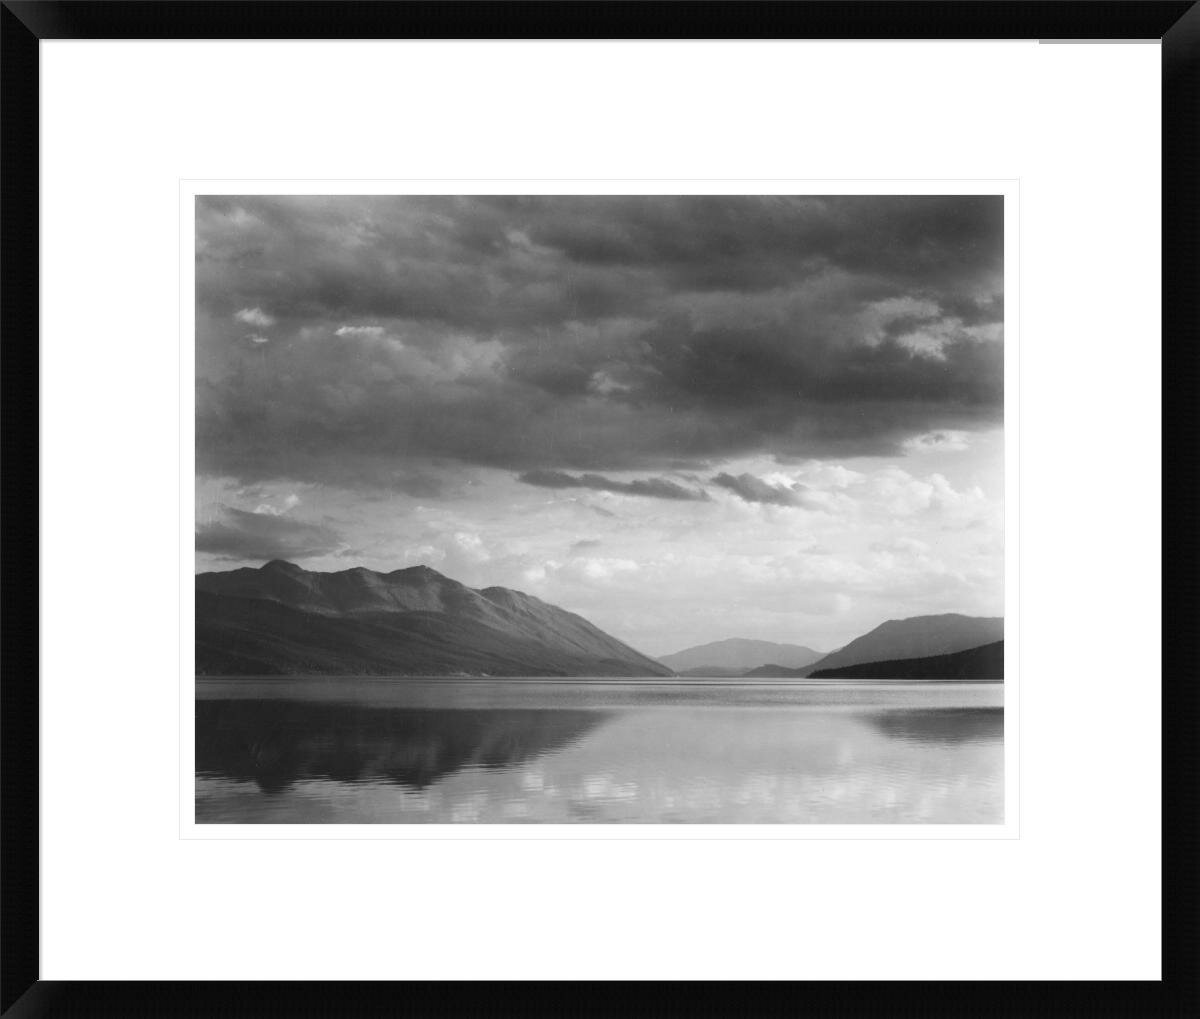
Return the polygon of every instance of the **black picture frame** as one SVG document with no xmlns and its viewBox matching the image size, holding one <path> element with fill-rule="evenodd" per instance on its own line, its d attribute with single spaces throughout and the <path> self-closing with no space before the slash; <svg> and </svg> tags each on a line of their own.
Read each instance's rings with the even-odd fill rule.
<svg viewBox="0 0 1200 1019">
<path fill-rule="evenodd" d="M 1163 137 L 1163 314 L 1170 375 L 1165 416 L 1174 423 L 1166 466 L 1173 485 L 1167 506 L 1195 517 L 1197 339 L 1200 335 L 1200 152 L 1200 2 L 1081 2 L 637 3 L 145 2 L 4 2 L 0 4 L 2 55 L 2 275 L 3 573 L 4 630 L 0 711 L 2 730 L 2 900 L 0 1014 L 7 1016 L 202 1016 L 426 1014 L 521 1014 L 536 1007 L 567 1015 L 583 1001 L 576 985 L 282 982 L 60 982 L 38 980 L 38 487 L 38 235 L 39 41 L 43 39 L 320 39 L 591 38 L 998 39 L 1162 40 Z M 758 984 L 751 993 L 737 984 L 698 985 L 695 1003 L 684 1002 L 693 985 L 664 991 L 655 1008 L 669 1014 L 723 1014 L 726 1009 L 748 1014 L 966 1014 L 1183 1016 L 1200 1014 L 1196 834 L 1196 663 L 1194 653 L 1178 661 L 1164 692 L 1164 979 L 1160 982 L 822 982 Z M 1194 526 L 1173 543 L 1169 588 L 1187 631 L 1195 584 Z M 614 982 L 586 989 L 587 1003 L 609 996 L 614 1008 L 636 1009 L 649 998 L 644 986 Z"/>
</svg>

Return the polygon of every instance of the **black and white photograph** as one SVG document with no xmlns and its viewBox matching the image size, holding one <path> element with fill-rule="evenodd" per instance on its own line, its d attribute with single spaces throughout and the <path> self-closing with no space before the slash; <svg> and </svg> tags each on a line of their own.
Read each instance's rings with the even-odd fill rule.
<svg viewBox="0 0 1200 1019">
<path fill-rule="evenodd" d="M 195 819 L 199 823 L 347 824 L 1001 824 L 1004 819 L 1004 196 L 904 195 L 197 196 L 196 203 Z"/>
<path fill-rule="evenodd" d="M 700 1012 L 937 1013 L 1195 1015 L 1194 682 L 1172 662 L 1181 601 L 1164 579 L 1163 532 L 1188 489 L 1200 204 L 1194 200 L 1200 73 L 1200 3 L 689 5 L 679 5 L 158 4 L 2 0 L 6 583 L 10 593 L 0 699 L 3 866 L 0 1013 L 8 1015 L 343 1015 L 563 1011 L 611 986 L 621 1004 L 700 993 Z M 1190 529 L 1164 562 L 1187 577 Z"/>
</svg>

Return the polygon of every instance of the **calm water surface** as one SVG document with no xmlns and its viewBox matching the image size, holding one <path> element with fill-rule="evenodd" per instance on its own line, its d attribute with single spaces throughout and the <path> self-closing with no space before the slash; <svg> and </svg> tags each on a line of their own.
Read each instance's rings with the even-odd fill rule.
<svg viewBox="0 0 1200 1019">
<path fill-rule="evenodd" d="M 1003 684 L 681 680 L 415 679 L 322 678 L 278 680 L 196 680 L 196 818 L 199 823 L 995 823 L 1003 822 Z"/>
</svg>

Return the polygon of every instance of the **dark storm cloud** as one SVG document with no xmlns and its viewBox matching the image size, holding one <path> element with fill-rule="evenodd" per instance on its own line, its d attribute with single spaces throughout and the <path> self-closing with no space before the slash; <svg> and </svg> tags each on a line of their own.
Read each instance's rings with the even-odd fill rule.
<svg viewBox="0 0 1200 1019">
<path fill-rule="evenodd" d="M 1002 405 L 1002 199 L 994 197 L 217 197 L 197 201 L 197 449 L 199 470 L 244 481 L 290 478 L 356 487 L 390 485 L 420 496 L 436 495 L 436 471 L 414 481 L 404 465 L 434 459 L 527 471 L 676 470 L 743 454 L 767 453 L 786 459 L 895 454 L 910 437 L 938 429 L 971 430 L 999 423 Z"/>
<path fill-rule="evenodd" d="M 583 488 L 626 495 L 685 501 L 706 501 L 710 497 L 701 490 L 689 489 L 665 478 L 639 479 L 625 482 L 590 473 L 578 476 L 573 476 L 562 472 L 546 470 L 522 473 L 517 480 L 529 485 L 554 489 Z"/>
<path fill-rule="evenodd" d="M 712 483 L 733 492 L 745 501 L 749 502 L 788 506 L 802 505 L 804 491 L 802 486 L 785 487 L 773 485 L 747 473 L 734 476 L 727 473 L 721 473 L 711 479 Z"/>
<path fill-rule="evenodd" d="M 529 238 L 563 253 L 573 264 L 649 268 L 666 275 L 675 289 L 714 290 L 761 290 L 786 285 L 829 264 L 855 271 L 941 285 L 949 275 L 964 278 L 994 270 L 1002 228 L 1002 201 L 987 197 L 882 197 L 700 196 L 637 198 L 603 196 L 577 199 L 557 204 L 536 199 L 512 200 L 511 212 L 527 214 Z"/>
<path fill-rule="evenodd" d="M 250 512 L 224 506 L 222 519 L 197 527 L 195 538 L 196 551 L 213 555 L 217 558 L 231 560 L 263 560 L 297 558 L 325 555 L 336 552 L 343 544 L 340 535 L 325 525 L 306 522 L 281 515 Z"/>
</svg>

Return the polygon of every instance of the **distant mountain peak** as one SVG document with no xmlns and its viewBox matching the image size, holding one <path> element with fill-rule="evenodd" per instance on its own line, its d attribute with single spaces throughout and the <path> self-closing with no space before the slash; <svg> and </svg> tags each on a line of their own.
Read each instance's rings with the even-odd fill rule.
<svg viewBox="0 0 1200 1019">
<path fill-rule="evenodd" d="M 439 580 L 457 583 L 426 564 L 417 564 L 409 567 L 399 568 L 381 576 L 396 577 L 426 581 L 435 581 Z"/>
<path fill-rule="evenodd" d="M 288 561 L 277 559 L 268 562 L 261 566 L 259 570 L 266 571 L 271 571 L 294 575 L 308 572 L 301 567 Z"/>
<path fill-rule="evenodd" d="M 795 668 L 813 663 L 822 657 L 822 653 L 803 645 L 785 644 L 747 638 L 729 638 L 686 649 L 670 655 L 662 656 L 659 660 L 677 672 L 688 672 L 692 674 L 741 674 L 749 669 L 769 664 Z"/>
</svg>

